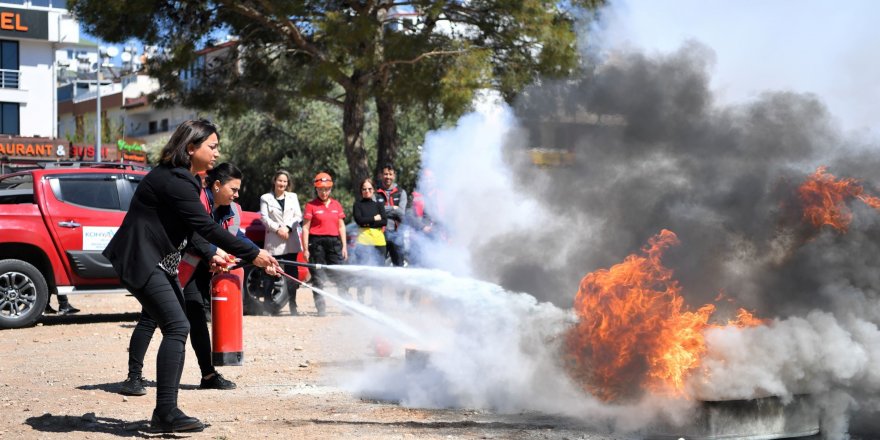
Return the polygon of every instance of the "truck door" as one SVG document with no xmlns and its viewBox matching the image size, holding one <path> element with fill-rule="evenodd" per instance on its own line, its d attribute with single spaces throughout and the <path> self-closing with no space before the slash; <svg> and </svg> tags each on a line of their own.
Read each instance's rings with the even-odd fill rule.
<svg viewBox="0 0 880 440">
<path fill-rule="evenodd" d="M 126 194 L 130 200 L 130 185 L 121 173 L 113 173 L 70 174 L 47 176 L 49 190 L 44 193 L 47 221 L 54 234 L 53 238 L 61 252 L 73 285 L 77 286 L 118 284 L 116 274 L 109 261 L 100 254 L 120 225 L 125 214 L 120 194 Z M 125 209 L 129 205 L 126 200 Z"/>
</svg>

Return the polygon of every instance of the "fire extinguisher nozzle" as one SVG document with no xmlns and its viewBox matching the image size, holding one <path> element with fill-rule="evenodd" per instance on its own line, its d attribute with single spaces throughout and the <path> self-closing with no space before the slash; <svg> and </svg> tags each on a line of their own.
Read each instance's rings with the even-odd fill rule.
<svg viewBox="0 0 880 440">
<path fill-rule="evenodd" d="M 325 265 L 308 263 L 286 260 L 281 259 L 277 260 L 279 264 L 298 266 L 314 269 L 323 269 Z"/>
</svg>

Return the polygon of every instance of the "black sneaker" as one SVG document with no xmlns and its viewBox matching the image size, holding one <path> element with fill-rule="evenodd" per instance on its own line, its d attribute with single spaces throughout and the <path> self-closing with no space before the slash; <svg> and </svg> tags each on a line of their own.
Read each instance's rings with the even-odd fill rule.
<svg viewBox="0 0 880 440">
<path fill-rule="evenodd" d="M 233 382 L 226 379 L 219 373 L 215 372 L 209 379 L 202 378 L 199 388 L 202 389 L 211 389 L 228 390 L 236 388 L 236 384 Z"/>
<path fill-rule="evenodd" d="M 56 310 L 47 303 L 44 312 L 44 314 L 57 314 L 57 310 Z"/>
<path fill-rule="evenodd" d="M 150 423 L 150 431 L 157 433 L 190 432 L 200 432 L 204 430 L 205 426 L 202 422 L 195 418 L 187 416 L 180 409 L 175 408 L 167 415 L 163 417 L 158 416 L 155 409 Z"/>
<path fill-rule="evenodd" d="M 141 376 L 129 376 L 122 384 L 120 388 L 120 394 L 132 396 L 142 396 L 147 394 L 144 384 L 145 379 Z"/>
<path fill-rule="evenodd" d="M 67 304 L 67 305 L 60 307 L 59 308 L 58 313 L 59 315 L 63 315 L 74 314 L 80 312 L 80 311 L 81 310 L 76 308 L 71 305 Z"/>
</svg>

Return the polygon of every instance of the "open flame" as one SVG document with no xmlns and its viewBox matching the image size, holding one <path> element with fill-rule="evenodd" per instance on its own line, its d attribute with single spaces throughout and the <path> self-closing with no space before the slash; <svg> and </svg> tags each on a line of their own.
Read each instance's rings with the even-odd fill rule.
<svg viewBox="0 0 880 440">
<path fill-rule="evenodd" d="M 873 208 L 880 210 L 880 198 L 865 194 L 863 188 L 856 179 L 848 178 L 839 179 L 826 171 L 825 166 L 819 168 L 797 189 L 804 207 L 804 218 L 816 227 L 827 225 L 832 227 L 841 232 L 846 232 L 852 219 L 852 213 L 846 205 L 847 198 L 857 198 Z"/>
<path fill-rule="evenodd" d="M 715 309 L 714 305 L 707 304 L 692 312 L 684 304 L 678 282 L 672 277 L 673 272 L 661 264 L 662 253 L 668 247 L 679 243 L 675 233 L 664 229 L 650 240 L 642 250 L 643 255 L 632 254 L 609 269 L 600 269 L 586 275 L 581 281 L 574 305 L 580 322 L 566 334 L 566 342 L 568 366 L 572 376 L 582 384 L 587 391 L 605 400 L 623 399 L 644 389 L 673 394 L 683 394 L 686 375 L 699 365 L 701 356 L 706 350 L 703 333 L 710 325 L 708 321 Z M 757 318 L 741 308 L 736 319 L 727 325 L 750 326 L 762 324 Z"/>
</svg>

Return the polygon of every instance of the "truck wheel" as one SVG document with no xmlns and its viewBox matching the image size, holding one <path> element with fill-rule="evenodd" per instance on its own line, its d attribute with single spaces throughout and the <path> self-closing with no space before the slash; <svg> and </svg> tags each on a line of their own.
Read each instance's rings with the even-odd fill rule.
<svg viewBox="0 0 880 440">
<path fill-rule="evenodd" d="M 0 328 L 20 328 L 34 325 L 42 315 L 48 301 L 48 287 L 44 277 L 34 266 L 24 261 L 12 259 L 0 260 Z"/>
<path fill-rule="evenodd" d="M 245 270 L 245 277 L 243 293 L 243 306 L 244 314 L 248 315 L 277 314 L 286 306 L 289 301 L 288 292 L 277 283 L 274 283 L 267 277 L 263 276 L 264 273 L 262 269 L 252 266 L 248 266 Z M 264 294 L 266 283 L 273 283 L 272 290 L 271 298 L 266 298 Z"/>
</svg>

